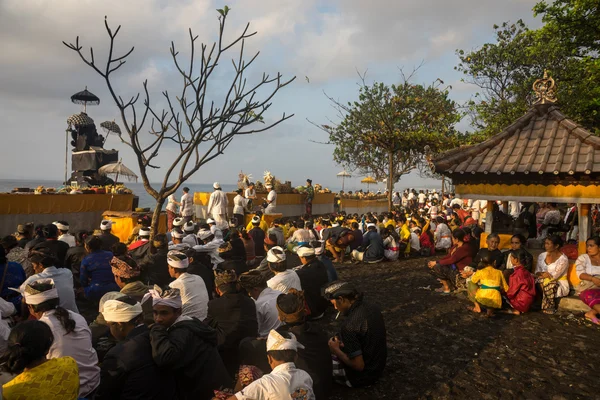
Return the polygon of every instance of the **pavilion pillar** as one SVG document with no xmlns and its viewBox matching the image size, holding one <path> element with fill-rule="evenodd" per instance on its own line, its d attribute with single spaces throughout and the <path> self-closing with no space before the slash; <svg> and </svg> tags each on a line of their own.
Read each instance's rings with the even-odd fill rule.
<svg viewBox="0 0 600 400">
<path fill-rule="evenodd" d="M 496 201 L 487 200 L 486 223 L 485 221 L 485 233 L 489 234 L 492 233 L 493 215 L 493 205 Z"/>
<path fill-rule="evenodd" d="M 577 203 L 578 210 L 579 232 L 579 237 L 578 248 L 579 254 L 586 254 L 586 242 L 589 236 L 590 228 L 590 213 L 591 205 L 587 204 Z"/>
</svg>

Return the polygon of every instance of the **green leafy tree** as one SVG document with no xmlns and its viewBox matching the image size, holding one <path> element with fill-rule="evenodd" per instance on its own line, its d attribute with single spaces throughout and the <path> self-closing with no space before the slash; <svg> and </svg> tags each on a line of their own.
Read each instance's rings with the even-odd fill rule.
<svg viewBox="0 0 600 400">
<path fill-rule="evenodd" d="M 379 181 L 387 177 L 388 193 L 388 206 L 391 211 L 391 197 L 394 183 L 402 176 L 426 163 L 427 156 L 456 146 L 461 138 L 454 129 L 454 125 L 461 119 L 455 102 L 449 99 L 449 88 L 442 88 L 443 83 L 439 80 L 428 86 L 412 83 L 403 73 L 403 82 L 390 86 L 377 82 L 367 86 L 363 75 L 357 101 L 343 103 L 328 97 L 338 111 L 341 120 L 339 124 L 319 125 L 329 136 L 329 143 L 335 145 L 334 160 L 349 169 L 357 171 L 361 174 L 373 174 Z"/>
<path fill-rule="evenodd" d="M 546 69 L 557 83 L 558 97 L 562 110 L 572 118 L 592 130 L 600 128 L 600 65 L 597 58 L 598 41 L 591 38 L 598 26 L 597 1 L 558 0 L 551 7 L 541 2 L 536 6 L 535 12 L 544 14 L 544 27 L 530 31 L 521 20 L 514 24 L 505 23 L 500 26 L 494 26 L 497 40 L 473 51 L 458 50 L 459 64 L 454 68 L 466 75 L 463 81 L 476 85 L 479 89 L 472 100 L 466 104 L 475 134 L 470 137 L 470 141 L 480 141 L 501 131 L 526 112 L 532 103 L 532 83 L 541 77 Z M 589 32 L 583 33 L 580 18 L 587 18 L 590 22 Z"/>
</svg>

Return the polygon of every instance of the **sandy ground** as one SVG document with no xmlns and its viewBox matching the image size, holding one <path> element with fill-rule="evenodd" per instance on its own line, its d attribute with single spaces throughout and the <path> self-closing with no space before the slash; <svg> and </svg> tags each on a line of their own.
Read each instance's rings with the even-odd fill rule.
<svg viewBox="0 0 600 400">
<path fill-rule="evenodd" d="M 389 263 L 352 265 L 344 264 L 336 265 L 341 279 L 353 281 L 365 294 L 365 300 L 380 305 L 386 322 L 388 353 L 387 368 L 381 380 L 370 388 L 352 389 L 336 386 L 331 399 L 546 399 L 600 399 L 599 359 L 597 351 L 600 347 L 600 328 L 584 321 L 581 314 L 562 313 L 550 316 L 535 312 L 520 316 L 500 314 L 490 320 L 465 308 L 470 304 L 464 295 L 441 295 L 432 290 L 440 285 L 426 271 L 426 258 Z M 339 321 L 334 321 L 335 311 L 331 309 L 319 325 L 331 335 L 336 332 Z"/>
</svg>

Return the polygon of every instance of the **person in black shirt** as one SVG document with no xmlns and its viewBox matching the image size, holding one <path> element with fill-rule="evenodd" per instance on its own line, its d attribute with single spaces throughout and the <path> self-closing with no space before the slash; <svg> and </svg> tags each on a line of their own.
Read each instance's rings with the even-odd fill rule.
<svg viewBox="0 0 600 400">
<path fill-rule="evenodd" d="M 303 266 L 297 268 L 296 272 L 299 276 L 302 288 L 305 294 L 307 304 L 310 311 L 310 318 L 315 319 L 320 318 L 324 313 L 329 304 L 321 295 L 321 288 L 329 282 L 327 270 L 323 263 L 316 258 L 315 249 L 309 246 L 302 246 L 297 249 L 297 254 Z"/>
<path fill-rule="evenodd" d="M 103 220 L 100 225 L 100 229 L 102 233 L 99 236 L 102 242 L 102 250 L 106 251 L 110 251 L 113 245 L 120 242 L 119 238 L 111 233 L 112 225 L 112 221 L 108 220 Z"/>
<path fill-rule="evenodd" d="M 165 234 L 157 234 L 153 239 L 150 251 L 138 264 L 142 271 L 143 282 L 151 285 L 155 284 L 164 287 L 173 281 L 173 279 L 170 275 L 167 261 L 168 245 L 167 239 Z"/>
<path fill-rule="evenodd" d="M 255 302 L 248 296 L 240 291 L 237 285 L 237 276 L 234 270 L 215 271 L 214 285 L 219 296 L 208 302 L 208 314 L 205 323 L 215 329 L 218 335 L 218 349 L 225 365 L 231 375 L 235 375 L 240 364 L 238 348 L 241 340 L 247 337 L 258 337 L 258 326 Z"/>
<path fill-rule="evenodd" d="M 364 302 L 363 297 L 351 283 L 340 281 L 335 281 L 323 288 L 323 294 L 345 318 L 341 326 L 340 333 L 329 340 L 329 346 L 333 361 L 333 373 L 335 382 L 351 387 L 362 387 L 374 384 L 381 376 L 385 367 L 387 357 L 386 330 L 382 314 L 378 308 L 368 303 Z"/>
<path fill-rule="evenodd" d="M 65 259 L 65 268 L 69 269 L 73 272 L 74 285 L 75 289 L 81 287 L 80 278 L 80 268 L 83 258 L 87 255 L 87 251 L 85 249 L 85 241 L 90 233 L 82 230 L 77 232 L 75 236 L 76 246 L 69 248 L 66 254 Z"/>
<path fill-rule="evenodd" d="M 493 265 L 496 269 L 500 269 L 504 259 L 504 255 L 498 247 L 500 243 L 499 235 L 495 233 L 491 233 L 486 237 L 487 251 L 488 249 L 492 258 Z M 481 258 L 481 253 L 479 250 L 472 261 L 471 266 L 474 267 L 478 264 Z"/>
<path fill-rule="evenodd" d="M 252 238 L 254 242 L 255 246 L 255 256 L 261 258 L 265 256 L 264 242 L 265 238 L 265 233 L 260 227 L 260 217 L 256 216 L 252 218 L 252 229 L 247 232 Z"/>
<path fill-rule="evenodd" d="M 200 253 L 191 248 L 184 251 L 190 261 L 187 272 L 201 277 L 205 284 L 208 294 L 209 300 L 212 300 L 215 292 L 215 286 L 214 275 L 209 253 Z"/>
<path fill-rule="evenodd" d="M 56 267 L 61 268 L 65 266 L 65 258 L 70 246 L 66 243 L 58 240 L 58 229 L 54 224 L 49 224 L 43 227 L 43 232 L 45 240 L 35 245 L 32 249 L 39 249 L 43 247 L 49 248 L 55 256 L 58 261 Z"/>
</svg>

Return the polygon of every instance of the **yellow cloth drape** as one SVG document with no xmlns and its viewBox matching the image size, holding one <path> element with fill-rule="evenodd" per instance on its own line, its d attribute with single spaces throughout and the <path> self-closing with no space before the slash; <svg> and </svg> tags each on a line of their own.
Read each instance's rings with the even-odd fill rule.
<svg viewBox="0 0 600 400">
<path fill-rule="evenodd" d="M 74 195 L 64 194 L 43 194 L 39 195 L 31 194 L 0 194 L 0 214 L 4 215 L 13 214 L 53 214 L 85 212 L 98 211 L 102 212 L 108 210 L 119 211 L 130 211 L 132 208 L 133 198 L 132 194 L 115 195 L 107 194 L 80 194 Z M 111 205 L 111 195 L 113 197 Z"/>
<path fill-rule="evenodd" d="M 72 400 L 78 398 L 79 384 L 79 374 L 77 364 L 73 358 L 69 357 L 62 357 L 48 360 L 42 364 L 32 369 L 22 373 L 7 383 L 2 387 L 3 391 L 3 399 L 9 400 L 18 399 L 42 399 L 65 400 Z"/>
<path fill-rule="evenodd" d="M 123 213 L 119 216 L 112 215 L 109 211 L 103 214 L 103 219 L 107 219 L 113 222 L 111 233 L 118 237 L 122 243 L 126 243 L 134 228 L 137 224 L 137 215 Z M 167 228 L 167 217 L 165 213 L 161 213 L 159 220 L 159 233 L 165 233 Z"/>
</svg>

